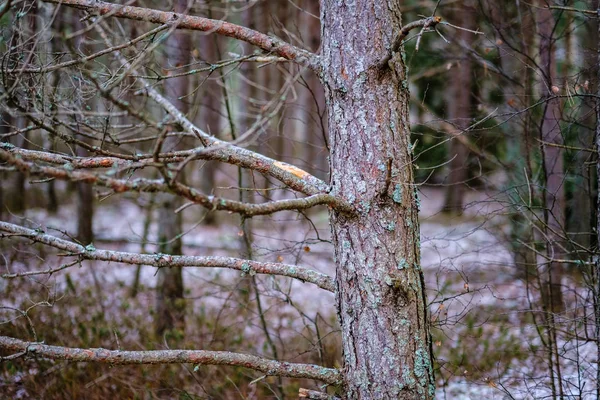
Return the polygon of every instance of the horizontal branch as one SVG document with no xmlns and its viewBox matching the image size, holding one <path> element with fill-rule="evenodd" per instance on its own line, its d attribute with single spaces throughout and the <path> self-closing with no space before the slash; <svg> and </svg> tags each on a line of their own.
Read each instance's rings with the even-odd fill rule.
<svg viewBox="0 0 600 400">
<path fill-rule="evenodd" d="M 184 29 L 208 32 L 241 40 L 258 47 L 265 51 L 295 62 L 315 70 L 319 68 L 319 59 L 317 55 L 294 46 L 279 39 L 248 28 L 224 21 L 146 8 L 116 4 L 94 0 L 44 0 L 45 2 L 59 4 L 84 10 L 94 15 L 106 15 L 140 21 L 163 24 L 177 24 L 177 29 Z"/>
<path fill-rule="evenodd" d="M 253 355 L 221 351 L 189 350 L 122 351 L 99 348 L 92 348 L 86 349 L 57 346 L 28 342 L 5 336 L 0 336 L 0 349 L 4 351 L 21 352 L 25 356 L 36 356 L 50 359 L 77 362 L 94 362 L 113 365 L 166 364 L 184 363 L 198 365 L 222 365 L 243 367 L 262 372 L 268 375 L 318 380 L 333 385 L 340 384 L 341 378 L 338 370 L 315 365 L 283 362 L 271 360 Z"/>
<path fill-rule="evenodd" d="M 330 205 L 342 212 L 352 213 L 352 208 L 344 207 L 335 196 L 325 193 L 316 194 L 305 198 L 273 201 L 260 204 L 253 204 L 206 195 L 195 189 L 178 182 L 168 184 L 161 180 L 140 178 L 134 179 L 118 179 L 85 171 L 74 171 L 71 166 L 60 167 L 43 166 L 32 162 L 28 162 L 12 155 L 10 150 L 5 150 L 3 145 L 0 149 L 0 159 L 15 167 L 24 174 L 47 177 L 70 181 L 82 182 L 112 189 L 115 193 L 132 192 L 170 192 L 185 198 L 210 210 L 221 210 L 233 212 L 249 217 L 261 215 L 267 215 L 282 211 L 307 209 L 319 205 Z"/>
<path fill-rule="evenodd" d="M 247 274 L 264 274 L 284 276 L 311 283 L 330 292 L 334 292 L 334 281 L 330 276 L 304 267 L 279 263 L 262 262 L 228 257 L 181 256 L 161 254 L 143 254 L 96 249 L 91 246 L 85 246 L 47 234 L 43 232 L 2 221 L 0 221 L 0 237 L 15 236 L 25 237 L 35 242 L 41 243 L 67 252 L 73 256 L 77 256 L 83 259 L 139 265 L 147 265 L 157 267 L 188 267 L 211 268 L 225 268 L 237 270 Z"/>
<path fill-rule="evenodd" d="M 285 183 L 290 183 L 298 189 L 297 185 L 290 182 L 288 175 L 294 176 L 293 180 L 303 186 L 301 192 L 308 192 L 313 195 L 305 199 L 284 200 L 280 202 L 264 203 L 270 206 L 261 205 L 252 211 L 247 205 L 230 208 L 232 202 L 220 203 L 221 199 L 210 196 L 202 195 L 202 199 L 198 199 L 198 193 L 190 198 L 191 192 L 184 196 L 189 199 L 208 208 L 217 210 L 224 209 L 229 211 L 240 212 L 248 216 L 267 214 L 282 210 L 303 209 L 308 208 L 321 204 L 326 204 L 341 212 L 353 213 L 351 206 L 341 200 L 327 193 L 319 193 L 313 185 L 309 185 L 311 175 L 293 165 L 273 160 L 263 160 L 260 156 L 253 160 L 249 157 L 242 160 L 237 152 L 228 147 L 222 147 L 215 151 L 205 151 L 187 150 L 158 154 L 157 159 L 163 163 L 171 163 L 184 161 L 191 156 L 195 156 L 199 159 L 220 161 L 236 165 L 242 165 L 259 172 L 279 178 Z M 130 169 L 156 165 L 153 154 L 149 153 L 136 155 L 135 161 L 129 158 L 123 159 L 117 156 L 79 157 L 62 154 L 20 148 L 6 142 L 0 142 L 0 149 L 9 152 L 23 160 L 40 161 L 57 165 L 64 165 L 69 169 L 118 168 L 126 168 Z M 163 181 L 154 181 L 144 180 L 146 185 L 133 184 L 136 181 L 109 179 L 105 182 L 112 182 L 122 191 L 125 186 L 129 186 L 131 191 L 172 191 L 169 187 L 150 189 L 149 182 L 157 182 L 164 186 Z M 55 171 L 53 177 L 61 179 L 91 180 L 92 176 L 72 178 L 63 177 L 65 171 Z M 100 183 L 94 182 L 99 185 L 106 186 Z M 33 173 L 29 167 L 29 173 Z M 274 203 L 278 204 L 273 208 Z"/>
</svg>

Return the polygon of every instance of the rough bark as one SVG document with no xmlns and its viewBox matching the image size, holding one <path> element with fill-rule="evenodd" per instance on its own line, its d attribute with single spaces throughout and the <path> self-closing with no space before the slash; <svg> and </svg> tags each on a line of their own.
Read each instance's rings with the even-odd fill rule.
<svg viewBox="0 0 600 400">
<path fill-rule="evenodd" d="M 345 399 L 432 399 L 435 392 L 426 296 L 420 262 L 418 199 L 413 180 L 408 109 L 409 96 L 405 65 L 400 54 L 394 54 L 384 70 L 377 67 L 401 27 L 400 0 L 339 2 L 331 0 L 323 0 L 321 4 L 321 17 L 323 25 L 323 78 L 328 106 L 331 152 L 330 157 L 332 193 L 341 196 L 357 208 L 360 215 L 352 217 L 333 212 L 331 218 L 337 268 L 336 293 L 343 345 Z"/>
</svg>

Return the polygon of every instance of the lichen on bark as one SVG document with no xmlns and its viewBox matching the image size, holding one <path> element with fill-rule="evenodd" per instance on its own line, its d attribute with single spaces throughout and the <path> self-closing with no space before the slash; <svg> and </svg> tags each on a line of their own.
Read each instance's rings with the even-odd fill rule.
<svg viewBox="0 0 600 400">
<path fill-rule="evenodd" d="M 382 72 L 377 66 L 388 50 L 401 25 L 399 0 L 378 1 L 360 0 L 343 2 L 324 0 L 321 8 L 323 29 L 322 60 L 324 67 L 322 77 L 328 105 L 331 149 L 331 193 L 339 196 L 359 210 L 355 216 L 332 212 L 331 220 L 337 267 L 336 290 L 339 317 L 342 329 L 344 361 L 344 396 L 349 399 L 397 398 L 424 399 L 434 397 L 434 383 L 430 336 L 423 276 L 420 267 L 418 209 L 417 197 L 403 194 L 403 189 L 413 186 L 412 160 L 408 114 L 409 88 L 401 83 L 406 81 L 406 69 L 400 54 L 395 54 L 389 62 L 389 68 Z"/>
</svg>

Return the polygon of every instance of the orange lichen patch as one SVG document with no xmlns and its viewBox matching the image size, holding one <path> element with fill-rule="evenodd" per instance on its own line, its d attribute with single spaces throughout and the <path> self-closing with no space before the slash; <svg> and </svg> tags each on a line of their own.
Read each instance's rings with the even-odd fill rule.
<svg viewBox="0 0 600 400">
<path fill-rule="evenodd" d="M 436 23 L 440 23 L 442 20 L 442 18 L 438 16 L 436 16 L 435 15 L 434 20 Z"/>
<path fill-rule="evenodd" d="M 273 163 L 273 165 L 302 179 L 309 175 L 309 173 L 299 168 L 292 165 L 277 161 Z"/>
</svg>

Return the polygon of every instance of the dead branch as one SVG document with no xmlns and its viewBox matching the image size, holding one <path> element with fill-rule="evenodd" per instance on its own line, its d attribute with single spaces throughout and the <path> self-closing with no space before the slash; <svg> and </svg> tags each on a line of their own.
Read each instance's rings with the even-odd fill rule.
<svg viewBox="0 0 600 400">
<path fill-rule="evenodd" d="M 128 6 L 93 0 L 43 0 L 46 2 L 68 6 L 84 10 L 94 15 L 102 16 L 110 13 L 112 16 L 140 21 L 163 24 L 177 24 L 177 28 L 208 32 L 234 38 L 254 45 L 269 53 L 272 53 L 315 70 L 320 69 L 320 62 L 317 55 L 289 44 L 276 37 L 270 36 L 242 26 L 223 21 L 140 7 Z"/>
<path fill-rule="evenodd" d="M 423 31 L 427 29 L 433 28 L 442 21 L 442 18 L 437 16 L 431 16 L 420 20 L 414 21 L 402 27 L 402 28 L 395 38 L 390 48 L 388 53 L 378 64 L 378 69 L 382 70 L 386 68 L 394 53 L 398 52 L 404 40 L 411 30 L 416 28 L 421 27 Z"/>
<path fill-rule="evenodd" d="M 315 284 L 321 288 L 333 292 L 334 290 L 334 281 L 330 276 L 304 267 L 285 264 L 253 261 L 229 257 L 180 256 L 161 254 L 142 254 L 96 249 L 92 246 L 85 246 L 47 234 L 41 231 L 27 228 L 6 222 L 0 221 L 0 237 L 19 236 L 68 252 L 70 256 L 76 256 L 81 259 L 124 263 L 135 265 L 147 265 L 161 268 L 166 267 L 228 268 L 240 271 L 247 274 L 264 274 L 284 276 Z"/>
<path fill-rule="evenodd" d="M 338 200 L 335 196 L 325 193 L 316 194 L 302 199 L 290 199 L 274 201 L 258 204 L 253 204 L 206 195 L 193 188 L 178 182 L 166 183 L 162 180 L 141 178 L 133 179 L 117 179 L 82 171 L 73 171 L 68 165 L 62 168 L 38 165 L 34 163 L 25 161 L 12 155 L 9 151 L 0 148 L 0 159 L 15 167 L 25 174 L 52 178 L 69 181 L 83 182 L 112 189 L 115 193 L 132 192 L 171 192 L 183 197 L 210 210 L 223 210 L 238 213 L 247 217 L 272 214 L 280 211 L 308 209 L 318 205 L 329 205 L 343 212 L 352 213 L 353 209 L 347 206 L 340 205 Z"/>
<path fill-rule="evenodd" d="M 262 372 L 271 375 L 295 378 L 313 379 L 334 385 L 340 384 L 341 378 L 338 370 L 309 364 L 303 364 L 275 361 L 252 355 L 221 351 L 189 350 L 122 351 L 99 348 L 91 348 L 87 349 L 52 346 L 40 343 L 27 342 L 6 336 L 0 336 L 0 350 L 24 353 L 24 356 L 34 356 L 57 360 L 62 360 L 76 362 L 98 362 L 112 365 L 169 364 L 183 363 L 199 365 L 218 365 L 239 366 Z"/>
</svg>

